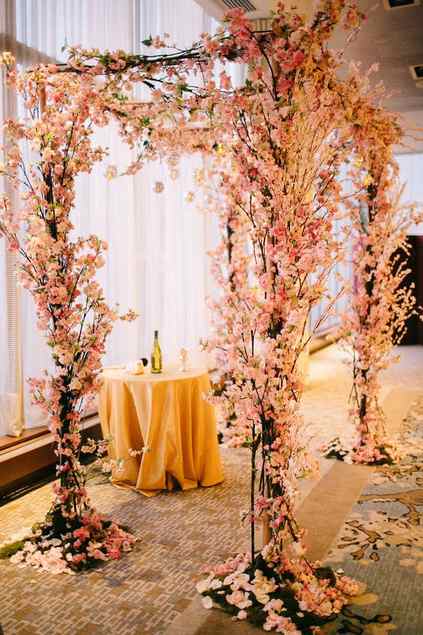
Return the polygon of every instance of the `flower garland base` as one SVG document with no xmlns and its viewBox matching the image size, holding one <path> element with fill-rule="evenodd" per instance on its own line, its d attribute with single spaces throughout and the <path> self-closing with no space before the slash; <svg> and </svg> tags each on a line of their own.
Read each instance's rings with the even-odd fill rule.
<svg viewBox="0 0 423 635">
<path fill-rule="evenodd" d="M 372 441 L 362 441 L 352 448 L 347 449 L 337 436 L 322 448 L 322 453 L 325 458 L 340 460 L 350 464 L 375 465 L 392 465 L 398 462 L 401 457 L 399 451 L 394 445 L 387 443 L 383 443 L 377 444 Z"/>
<path fill-rule="evenodd" d="M 20 566 L 32 566 L 40 570 L 56 574 L 61 573 L 73 574 L 80 571 L 92 568 L 101 562 L 120 559 L 123 553 L 131 551 L 136 539 L 129 531 L 91 509 L 86 510 L 82 515 L 71 518 L 64 518 L 59 507 L 54 507 L 49 513 L 44 522 L 36 525 L 32 528 L 32 534 L 28 538 L 2 548 L 4 552 L 9 557 L 11 562 Z"/>
<path fill-rule="evenodd" d="M 304 560 L 301 561 L 302 573 L 298 578 L 293 572 L 298 570 L 298 562 L 292 564 L 284 562 L 284 573 L 279 573 L 267 563 L 263 556 L 259 555 L 252 566 L 249 557 L 245 554 L 241 554 L 210 570 L 208 578 L 197 583 L 197 590 L 202 596 L 202 603 L 205 608 L 219 607 L 233 616 L 237 620 L 245 620 L 266 631 L 272 631 L 294 635 L 312 635 L 320 632 L 320 627 L 336 618 L 344 606 L 350 602 L 352 597 L 363 592 L 362 585 L 345 576 L 340 577 L 329 567 L 312 566 Z"/>
</svg>

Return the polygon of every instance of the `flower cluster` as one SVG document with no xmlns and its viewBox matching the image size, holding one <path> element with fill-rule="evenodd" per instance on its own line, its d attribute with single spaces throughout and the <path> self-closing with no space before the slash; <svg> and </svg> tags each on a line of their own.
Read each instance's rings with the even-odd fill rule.
<svg viewBox="0 0 423 635">
<path fill-rule="evenodd" d="M 318 632 L 320 626 L 332 619 L 339 613 L 346 602 L 363 591 L 363 587 L 346 576 L 335 575 L 330 569 L 321 567 L 313 570 L 297 562 L 295 571 L 291 562 L 287 565 L 289 569 L 282 572 L 279 564 L 262 559 L 252 569 L 248 555 L 242 554 L 210 570 L 208 577 L 197 583 L 197 591 L 203 595 L 202 602 L 205 608 L 211 608 L 215 605 L 222 606 L 238 620 L 248 620 L 267 631 L 272 631 L 293 635 L 305 635 Z"/>
<path fill-rule="evenodd" d="M 106 519 L 95 512 L 91 511 L 82 515 L 81 519 L 68 523 L 59 539 L 52 517 L 47 517 L 46 523 L 34 528 L 32 536 L 23 543 L 23 547 L 10 558 L 12 562 L 21 566 L 31 566 L 50 573 L 71 573 L 94 566 L 97 562 L 120 559 L 122 554 L 131 550 L 135 541 L 135 537 L 115 523 Z"/>
</svg>

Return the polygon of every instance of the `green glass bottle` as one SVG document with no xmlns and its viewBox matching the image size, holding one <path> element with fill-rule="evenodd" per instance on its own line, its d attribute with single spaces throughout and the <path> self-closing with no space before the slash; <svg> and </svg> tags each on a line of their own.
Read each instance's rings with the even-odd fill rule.
<svg viewBox="0 0 423 635">
<path fill-rule="evenodd" d="M 157 329 L 154 333 L 154 337 L 153 348 L 151 356 L 151 373 L 162 373 L 162 355 L 160 346 L 158 338 L 158 333 Z"/>
</svg>

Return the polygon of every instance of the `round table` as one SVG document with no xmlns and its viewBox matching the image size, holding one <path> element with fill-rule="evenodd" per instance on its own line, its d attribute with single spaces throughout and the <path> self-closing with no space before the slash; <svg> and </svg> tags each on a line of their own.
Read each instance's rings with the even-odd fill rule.
<svg viewBox="0 0 423 635">
<path fill-rule="evenodd" d="M 177 484 L 183 489 L 214 485 L 223 481 L 223 475 L 218 444 L 214 408 L 203 398 L 210 390 L 210 383 L 207 371 L 203 369 L 195 369 L 184 372 L 166 371 L 160 374 L 135 375 L 119 367 L 103 370 L 99 404 L 101 424 L 104 437 L 110 439 L 109 454 L 115 463 L 112 473 L 112 483 L 132 487 L 147 495 L 152 495 L 164 489 L 171 489 Z"/>
</svg>

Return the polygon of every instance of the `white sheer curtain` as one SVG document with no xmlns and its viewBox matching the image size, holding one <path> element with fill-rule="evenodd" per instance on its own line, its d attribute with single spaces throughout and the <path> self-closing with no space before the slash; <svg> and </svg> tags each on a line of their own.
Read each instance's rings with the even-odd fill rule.
<svg viewBox="0 0 423 635">
<path fill-rule="evenodd" d="M 91 2 L 80 0 L 18 0 L 16 20 L 17 24 L 17 38 L 29 47 L 58 60 L 65 59 L 65 53 L 61 48 L 67 44 L 79 44 L 86 47 L 94 47 L 114 49 L 121 48 L 133 50 L 133 18 L 134 6 L 132 0 L 123 0 L 118 3 L 108 0 L 98 0 Z M 43 369 L 51 366 L 49 350 L 46 346 L 42 335 L 34 327 L 36 320 L 32 298 L 25 292 L 22 299 L 23 327 L 22 331 L 23 377 L 38 376 Z M 76 210 L 77 233 L 85 234 L 87 227 L 90 233 L 97 233 L 107 240 L 108 234 L 102 234 L 103 224 L 98 223 L 99 217 L 107 212 L 111 201 L 106 197 L 101 201 L 96 200 L 93 194 L 96 190 L 103 191 L 105 180 L 101 174 L 101 185 L 97 183 L 98 175 L 86 178 L 87 186 L 84 191 L 84 196 L 80 196 L 80 209 Z M 25 385 L 24 398 L 25 402 L 26 426 L 31 427 L 45 423 L 39 410 L 31 405 L 30 395 Z M 112 145 L 112 134 L 103 134 L 102 140 L 106 146 Z M 122 196 L 126 193 L 122 188 Z M 127 237 L 122 235 L 122 241 Z"/>
<path fill-rule="evenodd" d="M 19 328 L 19 298 L 16 275 L 16 260 L 14 255 L 8 252 L 5 241 L 0 238 L 0 434 L 8 433 L 19 434 L 23 426 L 22 381 L 22 368 L 21 343 L 18 336 Z M 13 0 L 4 0 L 0 5 L 0 51 L 9 50 L 14 31 L 15 17 L 15 8 Z M 12 115 L 16 110 L 16 100 L 13 94 L 6 88 L 4 69 L 0 73 L 0 121 Z M 13 194 L 8 187 L 7 179 L 0 177 L 0 191 L 2 195 L 6 195 L 13 204 Z M 3 130 L 1 126 L 0 131 L 0 144 L 4 143 Z"/>
<path fill-rule="evenodd" d="M 207 335 L 207 314 L 205 302 L 208 286 L 208 264 L 206 252 L 211 246 L 215 232 L 213 222 L 198 211 L 195 203 L 187 203 L 186 194 L 195 188 L 193 176 L 196 169 L 201 168 L 201 157 L 182 157 L 178 170 L 179 178 L 171 180 L 167 166 L 157 163 L 148 165 L 135 177 L 121 177 L 110 182 L 105 181 L 104 174 L 107 163 L 117 164 L 122 169 L 130 160 L 130 153 L 112 129 L 100 131 L 99 136 L 102 143 L 110 148 L 110 159 L 96 168 L 94 175 L 82 178 L 78 192 L 78 225 L 84 234 L 95 231 L 108 240 L 110 248 L 106 267 L 100 277 L 110 301 L 118 301 L 123 309 L 129 306 L 140 313 L 139 321 L 131 325 L 117 325 L 109 342 L 106 363 L 115 363 L 150 355 L 154 330 L 159 330 L 165 362 L 174 362 L 181 347 L 196 348 L 199 337 Z M 211 29 L 212 21 L 193 0 L 183 0 L 177 3 L 172 0 L 145 0 L 134 4 L 135 27 L 132 33 L 111 45 L 106 33 L 100 34 L 94 45 L 103 48 L 132 48 L 129 39 L 132 35 L 134 51 L 142 48 L 141 42 L 151 34 L 171 33 L 171 42 L 180 47 L 189 46 L 203 31 Z M 154 190 L 156 182 L 163 183 L 164 189 L 160 194 Z M 82 45 L 93 44 L 91 35 Z"/>
<path fill-rule="evenodd" d="M 103 177 L 107 164 L 112 163 L 122 167 L 130 161 L 130 153 L 111 128 L 98 131 L 98 141 L 110 148 L 110 159 L 97 167 L 92 175 L 81 177 L 78 183 L 75 216 L 76 231 L 80 234 L 96 233 L 109 242 L 110 248 L 106 266 L 100 275 L 109 303 L 119 302 L 123 311 L 132 307 L 142 315 L 133 325 L 119 324 L 110 340 L 105 363 L 123 362 L 150 355 L 153 331 L 158 328 L 166 363 L 174 361 L 181 346 L 195 348 L 200 337 L 207 335 L 208 330 L 205 297 L 210 288 L 209 265 L 206 250 L 213 246 L 217 232 L 215 222 L 198 211 L 195 203 L 186 202 L 186 194 L 195 189 L 193 173 L 201 164 L 201 157 L 183 158 L 179 167 L 180 175 L 176 180 L 170 179 L 167 167 L 154 163 L 134 177 L 123 177 L 109 182 Z M 21 63 L 29 64 L 49 59 L 64 60 L 63 45 L 73 44 L 104 49 L 140 50 L 141 41 L 150 35 L 170 33 L 172 41 L 183 47 L 198 39 L 201 32 L 212 29 L 215 24 L 193 0 L 68 0 L 6 0 L 16 11 L 15 25 L 8 27 Z M 22 298 L 20 340 L 23 352 L 23 376 L 36 376 L 49 365 L 49 354 L 42 337 L 36 330 L 32 300 L 25 292 Z M 36 410 L 30 406 L 29 397 L 25 388 L 25 422 L 27 427 L 43 423 Z M 0 370 L 0 392 L 16 374 L 16 363 L 8 361 Z M 0 355 L 6 347 L 10 327 L 2 310 L 0 320 Z M 3 242 L 0 246 L 0 290 L 2 302 L 6 292 L 4 246 Z M 5 416 L 0 421 L 0 435 L 11 431 Z M 156 180 L 164 183 L 164 190 L 160 194 L 153 191 Z"/>
<path fill-rule="evenodd" d="M 18 324 L 18 300 L 16 280 L 16 270 L 13 256 L 7 252 L 5 241 L 0 239 L 0 360 L 0 435 L 6 433 L 19 434 L 23 426 L 23 420 L 21 383 L 21 351 L 16 331 Z"/>
<path fill-rule="evenodd" d="M 198 210 L 196 204 L 186 202 L 186 194 L 195 190 L 194 171 L 202 166 L 200 157 L 183 158 L 179 167 L 179 178 L 171 180 L 167 166 L 156 163 L 147 165 L 137 177 L 121 177 L 108 183 L 104 177 L 107 161 L 96 167 L 93 175 L 81 178 L 77 190 L 76 222 L 78 230 L 84 235 L 94 232 L 106 239 L 110 245 L 106 265 L 99 275 L 109 302 L 119 301 L 122 309 L 130 307 L 140 313 L 140 318 L 133 324 L 117 324 L 109 342 L 106 363 L 118 363 L 149 355 L 154 330 L 158 328 L 166 363 L 175 361 L 181 345 L 193 349 L 197 346 L 199 338 L 207 335 L 207 313 L 205 300 L 209 287 L 208 259 L 205 253 L 211 246 L 215 232 L 213 221 Z M 122 169 L 130 160 L 129 151 L 111 131 L 101 131 L 98 138 L 110 135 L 111 161 Z M 159 194 L 155 190 L 155 182 L 163 183 L 164 189 Z"/>
</svg>

